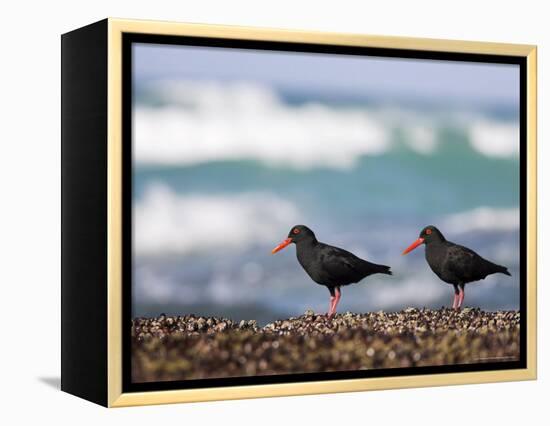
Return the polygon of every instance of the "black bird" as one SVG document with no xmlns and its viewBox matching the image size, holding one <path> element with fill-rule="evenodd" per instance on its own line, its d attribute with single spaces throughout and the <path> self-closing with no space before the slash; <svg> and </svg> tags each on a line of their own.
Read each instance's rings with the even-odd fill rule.
<svg viewBox="0 0 550 426">
<path fill-rule="evenodd" d="M 292 243 L 296 244 L 296 252 L 298 261 L 313 281 L 328 288 L 330 295 L 330 301 L 328 315 L 330 319 L 335 315 L 337 306 L 341 296 L 340 287 L 358 282 L 370 275 L 377 273 L 392 275 L 389 267 L 368 262 L 343 249 L 335 247 L 319 242 L 313 232 L 306 225 L 295 225 L 290 231 L 287 238 L 280 244 L 272 250 L 272 255 Z"/>
<path fill-rule="evenodd" d="M 429 225 L 420 232 L 419 238 L 401 253 L 405 255 L 417 247 L 422 244 L 426 244 L 425 255 L 428 264 L 434 273 L 442 280 L 447 283 L 452 284 L 454 288 L 453 309 L 460 309 L 464 299 L 464 290 L 465 284 L 483 279 L 492 274 L 499 273 L 511 275 L 506 267 L 491 262 L 483 258 L 472 250 L 466 247 L 447 241 L 441 232 L 434 226 Z"/>
</svg>

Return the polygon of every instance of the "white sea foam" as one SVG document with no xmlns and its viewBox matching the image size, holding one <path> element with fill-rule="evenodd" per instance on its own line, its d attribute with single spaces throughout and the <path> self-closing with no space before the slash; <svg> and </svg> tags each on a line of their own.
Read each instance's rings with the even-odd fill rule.
<svg viewBox="0 0 550 426">
<path fill-rule="evenodd" d="M 444 229 L 449 229 L 456 233 L 461 233 L 475 231 L 511 231 L 519 229 L 519 222 L 520 214 L 518 208 L 500 208 L 480 207 L 475 209 L 451 215 L 444 220 Z"/>
<path fill-rule="evenodd" d="M 138 106 L 134 112 L 135 155 L 138 162 L 170 164 L 192 164 L 218 160 L 253 159 L 269 163 L 307 169 L 318 165 L 337 168 L 351 167 L 360 156 L 385 152 L 389 143 L 386 130 L 363 109 L 353 108 L 343 108 L 337 109 L 314 103 L 291 107 L 282 102 L 275 93 L 261 86 L 248 85 L 209 85 L 197 87 L 186 84 L 178 84 L 168 96 L 169 100 L 184 99 L 161 108 Z"/>
<path fill-rule="evenodd" d="M 232 249 L 246 248 L 258 243 L 278 241 L 281 237 L 281 229 L 285 232 L 287 227 L 296 221 L 299 216 L 294 204 L 271 194 L 257 193 L 246 193 L 235 195 L 179 195 L 163 184 L 154 184 L 147 189 L 144 195 L 135 205 L 135 248 L 137 254 L 159 254 L 169 252 L 179 253 L 200 252 L 221 248 Z"/>
<path fill-rule="evenodd" d="M 427 155 L 433 153 L 439 144 L 437 120 L 434 115 L 410 109 L 384 109 L 354 106 L 343 107 L 317 103 L 291 105 L 285 102 L 269 87 L 251 83 L 169 82 L 155 84 L 152 90 L 162 105 L 148 106 L 139 103 L 134 109 L 134 136 L 135 158 L 139 163 L 160 164 L 193 164 L 219 160 L 252 159 L 266 163 L 304 169 L 327 167 L 344 169 L 352 167 L 361 156 L 382 154 L 392 149 L 394 130 L 401 130 L 406 144 L 414 151 Z M 474 149 L 487 156 L 506 157 L 518 154 L 519 132 L 516 122 L 502 122 L 480 118 L 474 115 L 464 122 L 464 117 L 457 118 L 457 125 L 465 129 Z"/>
<path fill-rule="evenodd" d="M 469 136 L 473 148 L 485 155 L 493 157 L 508 157 L 518 155 L 520 143 L 519 128 L 516 123 L 498 122 L 484 120 L 475 122 L 470 128 Z"/>
<path fill-rule="evenodd" d="M 405 133 L 407 137 L 407 142 L 412 149 L 421 154 L 428 155 L 433 153 L 437 147 L 437 137 L 435 127 L 425 124 L 411 124 L 406 129 Z"/>
</svg>

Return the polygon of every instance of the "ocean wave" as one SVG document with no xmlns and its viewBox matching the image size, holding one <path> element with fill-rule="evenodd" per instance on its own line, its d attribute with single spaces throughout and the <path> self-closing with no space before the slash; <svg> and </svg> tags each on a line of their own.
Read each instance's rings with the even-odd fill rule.
<svg viewBox="0 0 550 426">
<path fill-rule="evenodd" d="M 156 255 L 169 252 L 178 253 L 204 252 L 215 249 L 244 249 L 259 243 L 271 243 L 278 241 L 291 224 L 297 222 L 299 215 L 295 206 L 290 202 L 274 195 L 265 193 L 246 193 L 235 195 L 179 195 L 164 184 L 156 183 L 149 186 L 134 207 L 135 232 L 134 236 L 136 254 L 141 255 L 147 254 Z"/>
<path fill-rule="evenodd" d="M 287 104 L 272 88 L 252 83 L 180 82 L 159 82 L 149 90 L 154 94 L 156 102 L 138 102 L 133 111 L 135 157 L 138 163 L 176 165 L 186 165 L 216 161 L 248 159 L 261 161 L 266 164 L 304 169 L 319 167 L 346 169 L 353 167 L 362 156 L 383 154 L 403 143 L 416 153 L 427 155 L 434 153 L 441 142 L 437 139 L 440 121 L 433 113 L 424 113 L 411 109 L 392 109 L 351 105 L 345 106 L 314 102 Z M 464 128 L 473 148 L 485 156 L 505 157 L 516 155 L 519 147 L 519 131 L 516 123 L 501 122 L 475 117 L 463 122 L 463 117 L 453 125 Z M 395 140 L 396 130 L 402 137 L 398 144 Z"/>
<path fill-rule="evenodd" d="M 221 160 L 244 159 L 256 159 L 266 163 L 306 169 L 321 165 L 337 168 L 351 167 L 360 156 L 385 152 L 389 142 L 386 130 L 363 110 L 350 108 L 336 109 L 313 103 L 292 107 L 285 104 L 272 92 L 261 86 L 245 85 L 222 85 L 206 86 L 203 90 L 185 85 L 176 85 L 178 96 L 187 100 L 185 104 L 175 103 L 159 108 L 139 106 L 134 112 L 135 151 L 137 162 L 169 164 L 190 164 Z"/>
<path fill-rule="evenodd" d="M 463 233 L 475 231 L 513 231 L 519 229 L 520 213 L 518 208 L 500 208 L 480 207 L 471 210 L 450 215 L 444 220 L 444 229 L 452 230 L 453 233 Z"/>
<path fill-rule="evenodd" d="M 469 129 L 469 133 L 471 143 L 474 149 L 487 156 L 496 157 L 508 157 L 515 156 L 519 154 L 520 139 L 519 134 L 519 126 L 515 123 L 485 121 L 476 121 Z"/>
</svg>

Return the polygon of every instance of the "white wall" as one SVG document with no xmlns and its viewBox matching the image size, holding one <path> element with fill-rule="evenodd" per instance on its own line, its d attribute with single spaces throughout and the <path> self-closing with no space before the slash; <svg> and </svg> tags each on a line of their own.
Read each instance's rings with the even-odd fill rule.
<svg viewBox="0 0 550 426">
<path fill-rule="evenodd" d="M 533 382 L 466 386 L 242 401 L 106 410 L 55 390 L 50 384 L 59 378 L 60 264 L 59 230 L 60 198 L 60 34 L 108 16 L 379 34 L 539 44 L 539 183 L 541 190 L 550 173 L 544 166 L 550 155 L 545 142 L 548 133 L 547 118 L 550 112 L 546 75 L 550 74 L 548 16 L 543 1 L 475 1 L 445 2 L 440 0 L 362 1 L 303 2 L 278 0 L 269 2 L 236 0 L 191 2 L 156 0 L 93 1 L 73 2 L 37 1 L 4 2 L 1 7 L 0 94 L 1 121 L 0 154 L 1 223 L 0 232 L 1 319 L 0 420 L 13 416 L 12 425 L 33 419 L 75 424 L 173 424 L 177 423 L 196 424 L 329 424 L 339 422 L 354 424 L 461 424 L 466 421 L 496 425 L 543 424 L 550 392 L 548 366 L 548 338 L 549 308 L 548 267 L 543 264 L 548 252 L 548 239 L 539 243 L 539 381 Z M 548 192 L 539 191 L 539 234 L 542 240 L 548 233 L 549 199 Z"/>
</svg>

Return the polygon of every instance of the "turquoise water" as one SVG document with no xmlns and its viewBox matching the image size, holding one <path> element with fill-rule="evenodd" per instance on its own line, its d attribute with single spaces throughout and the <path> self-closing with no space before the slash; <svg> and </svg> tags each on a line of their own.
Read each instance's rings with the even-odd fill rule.
<svg viewBox="0 0 550 426">
<path fill-rule="evenodd" d="M 519 163 L 516 158 L 508 159 L 488 159 L 481 156 L 468 147 L 464 142 L 458 140 L 456 147 L 444 147 L 431 156 L 420 155 L 405 148 L 381 156 L 361 158 L 356 168 L 343 171 L 324 168 L 307 171 L 270 167 L 251 160 L 209 163 L 185 167 L 171 166 L 137 167 L 134 180 L 136 198 L 141 197 L 151 182 L 163 182 L 178 193 L 229 194 L 250 191 L 266 191 L 283 196 L 299 204 L 312 217 L 330 216 L 337 210 L 346 219 L 358 219 L 367 214 L 399 217 L 403 215 L 430 215 L 445 214 L 473 208 L 482 205 L 497 207 L 518 206 L 519 197 Z"/>
</svg>

